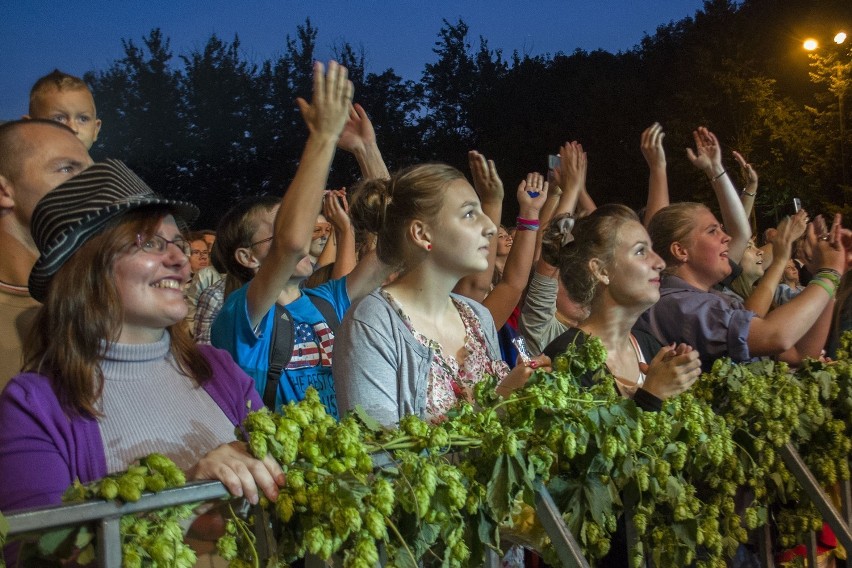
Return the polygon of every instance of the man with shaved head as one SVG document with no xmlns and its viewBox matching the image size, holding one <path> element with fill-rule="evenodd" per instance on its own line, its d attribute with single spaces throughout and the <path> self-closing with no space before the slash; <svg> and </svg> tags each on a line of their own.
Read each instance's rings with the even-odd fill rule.
<svg viewBox="0 0 852 568">
<path fill-rule="evenodd" d="M 13 121 L 0 124 L 0 252 L 0 358 L 0 389 L 22 368 L 21 346 L 29 330 L 32 318 L 39 305 L 29 294 L 27 286 L 29 274 L 38 256 L 38 251 L 30 233 L 30 219 L 36 204 L 46 193 L 93 164 L 85 146 L 68 127 L 53 121 L 33 119 Z"/>
</svg>

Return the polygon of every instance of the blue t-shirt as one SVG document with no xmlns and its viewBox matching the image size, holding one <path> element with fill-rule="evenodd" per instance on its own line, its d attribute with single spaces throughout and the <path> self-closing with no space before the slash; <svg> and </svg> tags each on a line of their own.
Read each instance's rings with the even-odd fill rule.
<svg viewBox="0 0 852 568">
<path fill-rule="evenodd" d="M 309 385 L 315 387 L 328 412 L 336 418 L 339 417 L 331 370 L 334 335 L 321 314 L 305 294 L 309 294 L 323 298 L 331 303 L 340 321 L 350 305 L 345 278 L 330 281 L 315 288 L 303 289 L 301 297 L 285 306 L 293 318 L 294 332 L 294 350 L 289 362 L 282 374 L 276 395 L 275 408 L 290 401 L 301 401 Z M 252 329 L 247 309 L 247 292 L 249 283 L 228 296 L 212 327 L 211 341 L 214 346 L 227 350 L 242 369 L 254 380 L 256 389 L 262 396 L 266 387 L 269 358 L 273 337 L 275 307 L 263 316 L 256 330 Z"/>
</svg>

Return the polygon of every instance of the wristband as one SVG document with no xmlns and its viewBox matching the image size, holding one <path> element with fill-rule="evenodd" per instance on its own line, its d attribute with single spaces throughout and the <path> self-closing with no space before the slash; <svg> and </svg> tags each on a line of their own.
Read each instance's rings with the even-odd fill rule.
<svg viewBox="0 0 852 568">
<path fill-rule="evenodd" d="M 539 228 L 539 220 L 535 219 L 528 219 L 517 217 L 516 220 L 516 230 L 521 231 L 537 231 Z"/>
<path fill-rule="evenodd" d="M 835 288 L 839 287 L 841 278 L 839 272 L 833 269 L 828 268 L 824 268 L 817 271 L 813 278 L 819 278 L 830 281 L 835 287 Z"/>
<path fill-rule="evenodd" d="M 808 284 L 808 286 L 812 285 L 816 285 L 824 289 L 829 295 L 829 299 L 833 299 L 837 288 L 819 278 L 813 277 Z"/>
<path fill-rule="evenodd" d="M 742 195 L 745 195 L 751 197 L 756 197 L 757 194 L 755 190 L 755 192 L 749 192 L 744 189 L 742 192 Z"/>
<path fill-rule="evenodd" d="M 723 171 L 714 177 L 710 178 L 711 183 L 716 181 L 726 174 L 727 174 L 727 170 L 725 168 Z"/>
</svg>

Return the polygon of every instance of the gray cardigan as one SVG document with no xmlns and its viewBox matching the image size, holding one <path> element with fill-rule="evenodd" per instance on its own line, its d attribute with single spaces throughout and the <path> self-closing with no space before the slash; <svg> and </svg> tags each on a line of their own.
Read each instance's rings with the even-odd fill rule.
<svg viewBox="0 0 852 568">
<path fill-rule="evenodd" d="M 418 341 L 400 317 L 377 289 L 356 303 L 349 309 L 335 338 L 333 361 L 334 384 L 341 416 L 358 404 L 371 416 L 383 425 L 394 425 L 405 415 L 413 414 L 424 417 L 426 408 L 427 379 L 433 352 Z M 501 359 L 496 331 L 491 314 L 484 306 L 468 298 L 452 294 L 453 298 L 469 305 L 480 320 L 487 345 L 488 356 L 493 360 Z"/>
</svg>

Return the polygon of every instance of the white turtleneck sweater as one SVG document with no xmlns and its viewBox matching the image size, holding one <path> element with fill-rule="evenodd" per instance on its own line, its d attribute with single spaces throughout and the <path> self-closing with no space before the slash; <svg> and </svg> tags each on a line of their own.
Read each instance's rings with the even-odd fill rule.
<svg viewBox="0 0 852 568">
<path fill-rule="evenodd" d="M 105 380 L 100 409 L 103 415 L 98 421 L 104 446 L 109 473 L 125 470 L 134 461 L 155 452 L 162 453 L 174 461 L 180 469 L 186 470 L 195 465 L 201 457 L 220 445 L 235 440 L 234 426 L 211 397 L 190 378 L 180 373 L 170 351 L 170 337 L 167 331 L 159 342 L 148 344 L 110 344 L 101 365 Z"/>
</svg>

